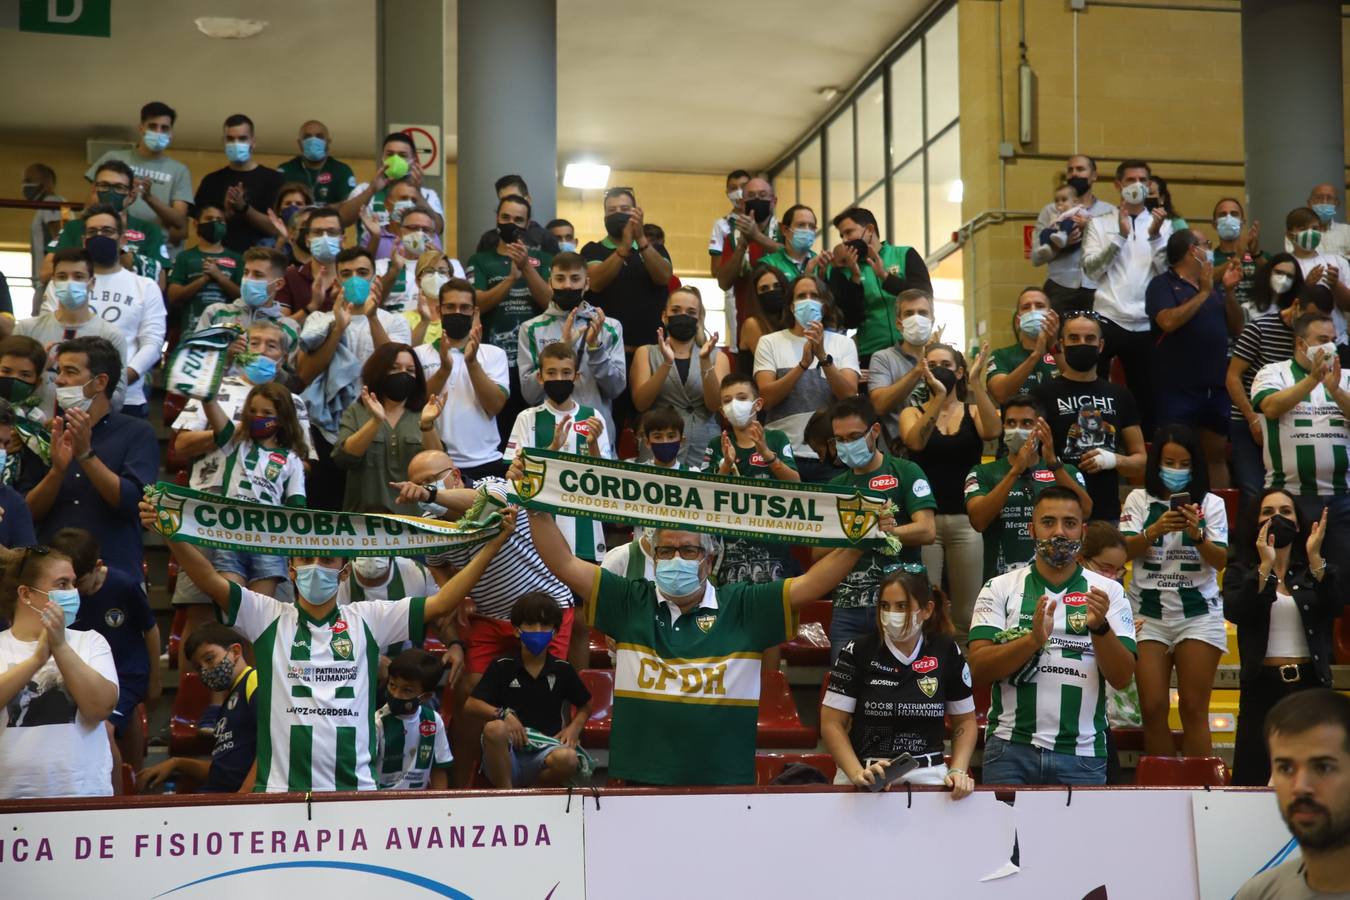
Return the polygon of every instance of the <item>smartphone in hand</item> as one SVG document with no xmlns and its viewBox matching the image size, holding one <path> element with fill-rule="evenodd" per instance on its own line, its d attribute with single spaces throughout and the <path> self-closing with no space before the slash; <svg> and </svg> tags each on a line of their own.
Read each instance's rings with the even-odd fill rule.
<svg viewBox="0 0 1350 900">
<path fill-rule="evenodd" d="M 918 763 L 907 753 L 903 753 L 891 760 L 885 770 L 882 778 L 877 779 L 871 784 L 866 786 L 869 791 L 878 792 L 882 790 L 888 785 L 900 779 L 905 775 L 918 767 Z"/>
</svg>

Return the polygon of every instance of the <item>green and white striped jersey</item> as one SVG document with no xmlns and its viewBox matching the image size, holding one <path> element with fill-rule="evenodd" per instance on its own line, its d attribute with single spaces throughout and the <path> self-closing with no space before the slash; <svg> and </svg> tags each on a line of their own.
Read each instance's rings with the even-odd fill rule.
<svg viewBox="0 0 1350 900">
<path fill-rule="evenodd" d="M 994 683 L 987 734 L 1017 744 L 1027 744 L 1059 753 L 1095 757 L 1105 757 L 1106 701 L 1105 680 L 1098 667 L 1087 623 L 1087 592 L 1090 587 L 1100 588 L 1111 598 L 1107 618 L 1117 638 L 1133 653 L 1137 653 L 1132 612 L 1120 584 L 1079 567 L 1062 584 L 1052 585 L 1045 581 L 1034 564 L 1005 573 L 988 581 L 977 598 L 968 640 L 996 640 L 999 633 L 1009 629 L 1030 629 L 1038 601 L 1042 595 L 1056 602 L 1053 631 L 1042 650 L 1015 675 Z"/>
<path fill-rule="evenodd" d="M 1266 418 L 1266 435 L 1263 445 L 1267 487 L 1281 488 L 1295 495 L 1312 496 L 1340 495 L 1348 492 L 1347 474 L 1350 469 L 1350 433 L 1344 413 L 1322 384 L 1318 384 L 1307 396 L 1276 421 Z M 1253 379 L 1251 390 L 1252 405 L 1259 410 L 1261 403 L 1267 396 L 1292 386 L 1310 373 L 1292 359 L 1263 366 Z M 1342 370 L 1340 388 L 1350 391 L 1350 369 Z"/>
<path fill-rule="evenodd" d="M 423 704 L 413 713 L 407 716 L 399 716 L 390 711 L 387 705 L 378 710 L 377 718 L 380 726 L 379 737 L 379 790 L 414 790 L 428 788 L 432 769 L 449 768 L 453 761 L 444 724 L 438 713 L 428 704 Z"/>
<path fill-rule="evenodd" d="M 1193 540 L 1184 531 L 1166 534 L 1153 543 L 1134 563 L 1129 594 L 1136 613 L 1143 617 L 1168 621 L 1175 621 L 1211 614 L 1222 618 L 1222 602 L 1215 569 L 1204 562 Z M 1169 503 L 1152 496 L 1144 489 L 1135 489 L 1127 497 L 1123 506 L 1120 524 L 1121 533 L 1128 536 L 1139 535 L 1169 510 Z M 1226 507 L 1222 499 L 1213 493 L 1207 493 L 1200 502 L 1202 527 L 1206 537 L 1219 546 L 1226 547 L 1228 538 Z"/>
<path fill-rule="evenodd" d="M 376 790 L 377 743 L 375 693 L 380 648 L 406 640 L 421 642 L 424 629 L 424 596 L 391 601 L 370 601 L 334 607 L 323 620 L 314 620 L 297 606 L 230 584 L 229 605 L 223 620 L 253 642 L 258 674 L 257 792 Z"/>
</svg>

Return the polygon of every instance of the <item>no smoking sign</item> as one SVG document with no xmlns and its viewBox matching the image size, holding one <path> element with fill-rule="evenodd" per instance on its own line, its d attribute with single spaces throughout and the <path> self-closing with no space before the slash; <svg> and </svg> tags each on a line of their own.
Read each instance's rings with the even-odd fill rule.
<svg viewBox="0 0 1350 900">
<path fill-rule="evenodd" d="M 418 162 L 426 176 L 440 176 L 442 172 L 442 150 L 440 130 L 438 126 L 427 124 L 391 124 L 389 128 L 390 132 L 404 132 L 411 138 L 418 155 Z"/>
</svg>

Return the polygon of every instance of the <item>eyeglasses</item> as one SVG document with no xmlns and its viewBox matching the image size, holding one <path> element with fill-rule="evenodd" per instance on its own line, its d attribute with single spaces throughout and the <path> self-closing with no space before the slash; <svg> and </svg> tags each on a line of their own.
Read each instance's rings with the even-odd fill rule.
<svg viewBox="0 0 1350 900">
<path fill-rule="evenodd" d="M 889 565 L 883 568 L 883 577 L 897 571 L 901 571 L 907 574 L 927 574 L 927 570 L 925 565 L 921 563 L 905 562 L 897 562 Z"/>
<path fill-rule="evenodd" d="M 654 548 L 654 555 L 659 560 L 673 560 L 677 554 L 684 560 L 694 561 L 703 559 L 706 555 L 706 550 L 700 545 L 685 545 L 680 547 L 668 546 L 658 546 Z"/>
<path fill-rule="evenodd" d="M 130 193 L 131 189 L 130 185 L 119 183 L 112 183 L 99 181 L 94 184 L 96 192 L 110 192 L 122 195 L 126 195 Z"/>
<path fill-rule="evenodd" d="M 120 233 L 115 227 L 109 226 L 103 226 L 105 227 L 86 228 L 84 232 L 85 237 L 101 236 L 112 237 L 118 237 Z"/>
</svg>

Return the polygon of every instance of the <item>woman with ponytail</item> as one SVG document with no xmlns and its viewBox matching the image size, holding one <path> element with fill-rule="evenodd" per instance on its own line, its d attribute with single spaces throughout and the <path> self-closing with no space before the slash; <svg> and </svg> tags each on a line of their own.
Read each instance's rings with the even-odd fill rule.
<svg viewBox="0 0 1350 900">
<path fill-rule="evenodd" d="M 0 549 L 0 614 L 13 625 L 0 634 L 0 799 L 111 795 L 113 791 L 111 749 L 104 723 L 117 705 L 118 683 L 112 653 L 105 639 L 95 631 L 68 631 L 80 607 L 75 571 L 69 558 L 43 546 L 19 550 Z"/>
</svg>

